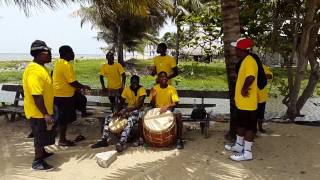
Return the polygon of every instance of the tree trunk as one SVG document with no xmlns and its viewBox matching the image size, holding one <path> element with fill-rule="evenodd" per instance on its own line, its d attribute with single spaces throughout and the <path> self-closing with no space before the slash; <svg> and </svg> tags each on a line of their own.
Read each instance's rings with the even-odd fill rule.
<svg viewBox="0 0 320 180">
<path fill-rule="evenodd" d="M 230 43 L 236 41 L 240 37 L 240 33 L 239 4 L 240 6 L 239 0 L 221 0 L 223 26 L 224 38 L 223 36 L 224 48 L 224 55 L 226 64 L 228 84 L 229 91 L 230 105 L 230 120 L 229 135 L 234 138 L 236 133 L 235 121 L 236 119 L 234 98 L 235 92 L 236 74 L 235 69 L 235 65 L 238 60 L 235 55 L 235 50 Z"/>
<path fill-rule="evenodd" d="M 181 26 L 179 21 L 176 22 L 177 26 L 176 41 L 176 52 L 175 57 L 177 65 L 179 61 L 178 62 L 179 57 L 180 45 L 180 38 L 181 30 Z"/>
<path fill-rule="evenodd" d="M 316 39 L 318 34 L 319 28 L 320 27 L 316 28 L 313 28 L 310 36 L 310 40 L 308 50 L 307 57 L 311 67 L 311 70 L 308 83 L 302 94 L 299 98 L 297 102 L 296 108 L 297 110 L 297 114 L 300 115 L 300 112 L 302 108 L 308 99 L 310 97 L 311 97 L 313 93 L 319 79 L 319 63 L 318 63 L 314 53 L 314 49 L 316 46 Z"/>
<path fill-rule="evenodd" d="M 118 62 L 124 67 L 125 65 L 123 57 L 123 43 L 121 30 L 121 26 L 120 25 L 116 28 L 118 28 L 117 41 L 118 50 L 117 55 L 118 53 Z"/>
<path fill-rule="evenodd" d="M 307 63 L 307 58 L 309 47 L 311 30 L 312 30 L 314 22 L 313 22 L 315 15 L 317 8 L 318 10 L 317 4 L 318 6 L 318 0 L 310 0 L 308 1 L 307 2 L 307 12 L 305 18 L 304 17 L 303 27 L 300 44 L 299 44 L 297 52 L 298 58 L 293 91 L 290 95 L 290 101 L 288 109 L 287 114 L 290 120 L 294 120 L 297 115 L 298 115 L 297 106 L 297 101 L 299 93 L 301 87 L 301 83 L 303 76 L 305 72 L 305 68 L 304 68 Z M 301 100 L 301 104 L 303 102 L 302 98 Z"/>
</svg>

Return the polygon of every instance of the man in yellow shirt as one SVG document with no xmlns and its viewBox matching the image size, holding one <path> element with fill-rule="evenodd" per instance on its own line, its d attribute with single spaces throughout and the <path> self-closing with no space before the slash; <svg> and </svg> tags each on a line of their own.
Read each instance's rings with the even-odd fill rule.
<svg viewBox="0 0 320 180">
<path fill-rule="evenodd" d="M 110 103 L 113 105 L 111 106 L 112 112 L 115 108 L 115 106 L 118 102 L 117 96 L 121 93 L 125 85 L 126 80 L 125 71 L 121 64 L 117 62 L 114 62 L 114 53 L 110 51 L 106 55 L 107 63 L 102 65 L 101 69 L 100 70 L 100 81 L 102 88 L 102 92 L 107 92 L 109 93 L 109 97 Z M 105 77 L 108 79 L 107 88 L 105 87 L 104 78 Z"/>
<path fill-rule="evenodd" d="M 249 49 L 251 49 L 253 45 L 253 41 L 249 38 L 241 38 L 234 42 L 230 44 L 236 48 L 236 55 L 240 60 L 237 67 L 239 67 L 236 84 L 235 95 L 236 112 L 237 117 L 236 122 L 236 140 L 235 144 L 231 145 L 225 145 L 225 149 L 236 152 L 238 152 L 230 157 L 232 160 L 237 161 L 252 160 L 252 153 L 251 149 L 254 137 L 253 131 L 256 127 L 257 121 L 256 112 L 258 101 L 257 93 L 258 89 L 257 79 L 258 77 L 258 65 L 256 61 L 249 53 Z"/>
<path fill-rule="evenodd" d="M 158 43 L 157 51 L 160 55 L 155 57 L 154 60 L 154 67 L 155 65 L 154 72 L 153 71 L 152 75 L 157 75 L 161 72 L 163 71 L 167 73 L 168 77 L 167 77 L 169 81 L 167 82 L 171 85 L 172 84 L 171 79 L 177 76 L 178 74 L 178 69 L 176 61 L 172 56 L 166 54 L 167 52 L 167 45 L 164 43 L 160 43 L 159 45 Z"/>
<path fill-rule="evenodd" d="M 125 87 L 121 95 L 120 100 L 120 105 L 118 109 L 115 113 L 110 115 L 105 118 L 103 133 L 102 140 L 99 141 L 91 146 L 92 148 L 107 147 L 109 144 L 110 133 L 109 128 L 109 124 L 111 120 L 115 117 L 127 117 L 128 122 L 121 134 L 121 137 L 119 141 L 116 145 L 116 149 L 119 153 L 123 151 L 129 135 L 133 127 L 137 122 L 141 120 L 143 113 L 142 109 L 144 104 L 144 100 L 147 94 L 145 88 L 139 84 L 140 79 L 138 75 L 133 75 L 131 78 L 129 87 Z"/>
<path fill-rule="evenodd" d="M 184 147 L 182 139 L 182 134 L 183 126 L 181 112 L 180 112 L 176 109 L 175 108 L 178 102 L 179 102 L 179 98 L 176 89 L 172 86 L 168 84 L 168 78 L 166 72 L 163 71 L 158 74 L 158 83 L 160 84 L 155 85 L 152 89 L 150 95 L 151 102 L 150 102 L 153 107 L 160 108 L 160 113 L 163 113 L 167 111 L 172 111 L 175 117 L 177 128 L 177 137 L 176 148 L 179 149 L 183 149 Z"/>
<path fill-rule="evenodd" d="M 24 108 L 26 117 L 30 122 L 31 127 L 34 137 L 35 158 L 32 164 L 32 170 L 50 170 L 54 167 L 46 163 L 44 159 L 53 155 L 53 153 L 46 152 L 44 147 L 55 143 L 55 136 L 56 134 L 54 129 L 51 129 L 53 125 L 54 121 L 53 116 L 53 93 L 52 80 L 47 70 L 43 65 L 51 62 L 51 48 L 48 47 L 44 41 L 37 40 L 32 43 L 30 53 L 34 58 L 33 62 L 29 63 L 25 70 L 23 74 L 22 80 L 24 92 Z"/>
<path fill-rule="evenodd" d="M 69 62 L 73 60 L 75 56 L 71 47 L 66 45 L 59 48 L 60 59 L 57 60 L 53 71 L 53 76 L 54 98 L 54 103 L 58 110 L 59 116 L 58 114 L 59 136 L 60 134 L 58 145 L 63 146 L 73 146 L 75 142 L 67 140 L 66 136 L 68 124 L 76 120 L 76 96 L 75 94 L 76 90 L 86 89 L 90 89 L 90 87 L 86 85 L 79 83 L 76 79 L 74 70 L 73 65 Z M 80 135 L 79 137 L 84 137 Z"/>
<path fill-rule="evenodd" d="M 261 133 L 266 133 L 262 126 L 264 119 L 265 110 L 266 102 L 267 101 L 269 97 L 268 96 L 269 90 L 267 86 L 265 86 L 262 90 L 258 89 L 258 107 L 257 109 L 258 127 L 254 132 L 256 133 L 258 129 Z M 267 79 L 271 79 L 273 78 L 273 74 L 268 66 L 264 65 L 263 66 L 264 72 Z"/>
</svg>

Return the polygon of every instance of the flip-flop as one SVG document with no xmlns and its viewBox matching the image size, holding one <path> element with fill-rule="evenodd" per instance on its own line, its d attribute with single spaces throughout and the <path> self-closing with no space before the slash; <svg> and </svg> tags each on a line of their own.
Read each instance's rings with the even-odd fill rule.
<svg viewBox="0 0 320 180">
<path fill-rule="evenodd" d="M 78 142 L 82 141 L 86 139 L 84 136 L 80 135 L 79 135 L 72 141 L 76 143 L 77 142 Z"/>
</svg>

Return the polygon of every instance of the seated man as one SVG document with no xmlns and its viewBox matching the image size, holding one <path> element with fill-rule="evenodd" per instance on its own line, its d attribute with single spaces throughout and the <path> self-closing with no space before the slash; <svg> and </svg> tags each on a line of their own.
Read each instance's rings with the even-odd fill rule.
<svg viewBox="0 0 320 180">
<path fill-rule="evenodd" d="M 109 145 L 108 143 L 110 136 L 109 124 L 113 117 L 117 116 L 118 117 L 128 117 L 128 122 L 121 134 L 121 137 L 119 141 L 116 145 L 116 149 L 118 152 L 122 152 L 124 150 L 124 146 L 133 127 L 138 121 L 141 117 L 142 115 L 142 111 L 141 111 L 143 107 L 145 96 L 146 98 L 146 92 L 145 88 L 140 85 L 139 82 L 139 76 L 135 75 L 134 74 L 131 78 L 129 87 L 125 87 L 121 95 L 120 101 L 120 105 L 117 111 L 113 114 L 112 114 L 105 118 L 105 120 L 102 138 L 101 140 L 91 146 L 93 148 L 106 147 Z M 127 107 L 121 107 L 126 104 L 127 102 Z"/>
<path fill-rule="evenodd" d="M 160 108 L 160 113 L 163 113 L 169 110 L 172 111 L 175 117 L 177 128 L 177 137 L 176 148 L 179 149 L 183 149 L 184 147 L 182 140 L 182 131 L 183 127 L 181 114 L 178 110 L 174 109 L 179 101 L 179 98 L 176 89 L 172 86 L 168 84 L 168 80 L 167 73 L 163 71 L 158 74 L 158 84 L 153 87 L 150 94 L 151 104 L 153 107 Z M 142 136 L 141 131 L 142 127 L 141 125 L 139 126 L 140 132 L 140 140 Z M 139 143 L 140 146 L 144 143 Z"/>
</svg>

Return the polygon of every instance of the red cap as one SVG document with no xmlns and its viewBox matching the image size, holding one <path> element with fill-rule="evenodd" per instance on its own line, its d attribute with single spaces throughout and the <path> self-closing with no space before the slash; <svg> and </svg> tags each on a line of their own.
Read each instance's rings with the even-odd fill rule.
<svg viewBox="0 0 320 180">
<path fill-rule="evenodd" d="M 250 38 L 239 38 L 236 42 L 232 42 L 231 45 L 232 46 L 240 49 L 247 50 L 251 49 L 252 48 L 254 43 L 253 42 Z"/>
</svg>

